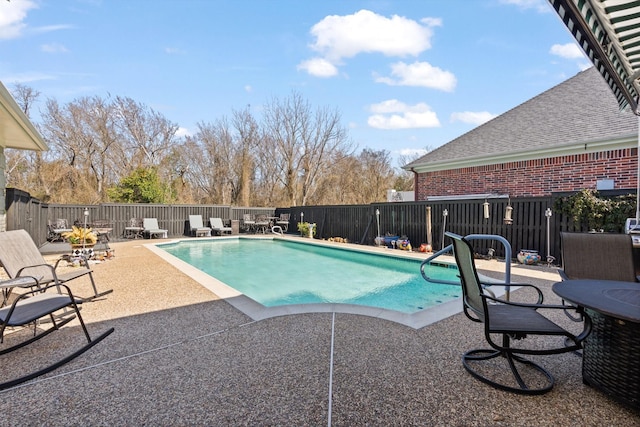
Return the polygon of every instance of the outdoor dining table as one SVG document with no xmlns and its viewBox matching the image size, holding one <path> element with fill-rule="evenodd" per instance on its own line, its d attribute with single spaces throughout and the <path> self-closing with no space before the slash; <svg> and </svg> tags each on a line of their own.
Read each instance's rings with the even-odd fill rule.
<svg viewBox="0 0 640 427">
<path fill-rule="evenodd" d="M 638 359 L 640 352 L 640 283 L 600 280 L 567 280 L 553 284 L 553 292 L 568 302 L 584 308 L 587 315 L 591 318 L 593 326 L 590 334 L 584 342 L 582 361 L 582 374 L 584 383 L 602 391 L 620 402 L 640 410 L 640 364 Z"/>
</svg>

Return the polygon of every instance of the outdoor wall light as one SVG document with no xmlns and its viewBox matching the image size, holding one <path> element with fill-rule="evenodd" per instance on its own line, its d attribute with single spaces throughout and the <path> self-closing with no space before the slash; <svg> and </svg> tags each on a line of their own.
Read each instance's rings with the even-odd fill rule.
<svg viewBox="0 0 640 427">
<path fill-rule="evenodd" d="M 485 199 L 485 202 L 483 204 L 483 209 L 484 219 L 489 219 L 489 204 Z"/>
</svg>

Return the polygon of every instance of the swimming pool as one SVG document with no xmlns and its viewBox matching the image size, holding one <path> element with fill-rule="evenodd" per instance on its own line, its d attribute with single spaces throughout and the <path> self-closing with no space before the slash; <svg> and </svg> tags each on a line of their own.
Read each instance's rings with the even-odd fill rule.
<svg viewBox="0 0 640 427">
<path fill-rule="evenodd" d="M 460 288 L 456 286 L 428 283 L 420 275 L 420 259 L 411 259 L 279 239 L 231 239 L 192 240 L 157 245 L 163 250 L 242 293 L 266 307 L 305 304 L 350 304 L 396 311 L 410 314 L 457 299 L 460 295 Z M 431 267 L 430 275 L 447 280 L 456 280 L 457 268 Z"/>
</svg>

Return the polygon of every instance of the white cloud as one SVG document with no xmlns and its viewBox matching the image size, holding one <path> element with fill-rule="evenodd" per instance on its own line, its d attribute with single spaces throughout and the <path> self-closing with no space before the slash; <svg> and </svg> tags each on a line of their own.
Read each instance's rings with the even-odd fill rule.
<svg viewBox="0 0 640 427">
<path fill-rule="evenodd" d="M 440 123 L 435 112 L 425 103 L 421 103 L 411 106 L 394 99 L 371 105 L 370 109 L 373 115 L 369 116 L 367 123 L 371 127 L 379 129 L 402 129 L 439 127 Z"/>
<path fill-rule="evenodd" d="M 64 53 L 68 52 L 68 50 L 64 45 L 57 43 L 52 43 L 48 44 L 45 44 L 41 46 L 42 51 L 48 53 Z"/>
<path fill-rule="evenodd" d="M 394 86 L 410 86 L 427 87 L 441 90 L 449 92 L 453 91 L 457 82 L 456 78 L 452 72 L 445 71 L 426 62 L 415 62 L 412 64 L 407 64 L 403 62 L 398 62 L 391 65 L 392 70 L 391 74 L 393 77 L 381 77 L 375 78 L 375 82 L 384 83 Z"/>
<path fill-rule="evenodd" d="M 546 13 L 551 11 L 549 6 L 547 0 L 501 0 L 501 3 L 505 4 L 514 5 L 519 7 L 523 9 L 534 9 L 541 13 Z"/>
<path fill-rule="evenodd" d="M 2 1 L 0 4 L 0 39 L 10 39 L 20 37 L 26 26 L 23 22 L 27 16 L 27 12 L 31 9 L 37 8 L 37 5 L 33 2 L 29 0 L 21 0 L 19 1 Z"/>
<path fill-rule="evenodd" d="M 583 51 L 574 43 L 568 43 L 563 45 L 555 44 L 551 47 L 549 52 L 554 55 L 560 56 L 560 57 L 568 59 L 576 59 L 585 57 Z"/>
<path fill-rule="evenodd" d="M 350 58 L 362 53 L 380 53 L 386 56 L 395 57 L 416 56 L 430 48 L 433 34 L 432 27 L 442 25 L 441 20 L 436 18 L 424 18 L 420 22 L 396 15 L 389 18 L 367 10 L 361 10 L 351 15 L 328 15 L 311 28 L 311 33 L 316 41 L 310 45 L 311 49 L 319 53 L 320 57 L 302 62 L 297 68 L 307 70 L 310 74 L 322 77 L 330 77 L 338 74 L 336 67 L 346 58 Z"/>
<path fill-rule="evenodd" d="M 440 18 L 426 17 L 428 18 L 422 18 L 420 21 L 429 27 L 442 26 L 442 19 Z"/>
<path fill-rule="evenodd" d="M 53 25 L 38 27 L 29 30 L 33 33 L 41 34 L 46 33 L 62 30 L 72 29 L 75 28 L 71 25 L 64 24 L 61 24 L 57 25 Z"/>
<path fill-rule="evenodd" d="M 451 114 L 450 119 L 451 122 L 461 122 L 476 125 L 480 125 L 498 116 L 487 112 L 455 112 Z"/>
<path fill-rule="evenodd" d="M 338 71 L 335 65 L 325 59 L 321 58 L 314 58 L 309 60 L 304 61 L 297 66 L 297 70 L 305 70 L 310 74 L 317 77 L 332 77 L 338 74 Z"/>
<path fill-rule="evenodd" d="M 247 93 L 251 93 L 253 90 L 252 86 L 250 85 L 246 85 L 245 84 L 244 89 Z"/>
<path fill-rule="evenodd" d="M 430 152 L 426 149 L 406 148 L 405 148 L 398 151 L 401 156 L 412 158 L 417 158 L 422 156 Z"/>
<path fill-rule="evenodd" d="M 172 47 L 165 47 L 164 50 L 164 52 L 170 55 L 183 55 L 186 53 L 185 51 L 178 48 Z"/>
</svg>

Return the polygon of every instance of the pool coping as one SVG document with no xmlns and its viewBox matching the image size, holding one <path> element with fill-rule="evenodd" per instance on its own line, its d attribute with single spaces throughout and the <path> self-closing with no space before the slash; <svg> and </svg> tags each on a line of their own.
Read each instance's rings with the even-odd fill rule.
<svg viewBox="0 0 640 427">
<path fill-rule="evenodd" d="M 267 307 L 261 304 L 221 281 L 172 255 L 157 246 L 162 245 L 173 244 L 193 240 L 184 238 L 143 245 L 164 260 L 186 274 L 201 285 L 245 314 L 255 321 L 281 316 L 309 313 L 343 313 L 367 316 L 386 320 L 401 324 L 415 329 L 419 329 L 456 314 L 462 312 L 462 304 L 458 298 L 414 313 L 407 313 L 376 307 L 338 303 L 321 303 L 301 304 Z M 347 247 L 348 244 L 296 237 L 272 235 L 258 236 L 254 235 L 248 236 L 237 235 L 206 238 L 199 238 L 197 241 L 229 239 L 270 239 L 287 240 L 360 252 L 379 254 L 401 258 L 425 259 L 425 254 L 418 255 L 413 253 L 390 249 L 367 246 Z"/>
</svg>

